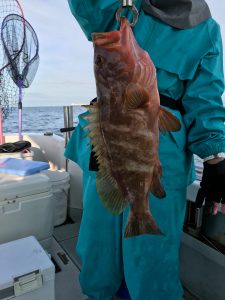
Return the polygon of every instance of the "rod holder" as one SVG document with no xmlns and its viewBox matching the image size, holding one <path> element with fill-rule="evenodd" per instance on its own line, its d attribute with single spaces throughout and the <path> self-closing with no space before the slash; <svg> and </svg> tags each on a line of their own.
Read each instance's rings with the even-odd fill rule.
<svg viewBox="0 0 225 300">
<path fill-rule="evenodd" d="M 65 106 L 63 107 L 64 109 L 64 126 L 65 128 L 69 128 L 73 127 L 73 106 Z M 66 146 L 72 134 L 72 132 L 71 131 L 67 131 L 66 133 L 65 131 L 65 146 Z"/>
<path fill-rule="evenodd" d="M 65 106 L 63 107 L 64 111 L 64 129 L 67 129 L 73 127 L 73 106 Z M 66 131 L 64 132 L 65 136 L 65 149 L 66 147 L 68 142 L 72 134 L 72 131 Z M 68 171 L 68 159 L 66 159 L 66 171 Z"/>
</svg>

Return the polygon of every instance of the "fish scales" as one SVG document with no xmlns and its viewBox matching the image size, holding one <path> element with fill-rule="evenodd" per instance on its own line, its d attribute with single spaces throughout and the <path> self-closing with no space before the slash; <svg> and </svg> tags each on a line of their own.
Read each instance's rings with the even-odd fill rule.
<svg viewBox="0 0 225 300">
<path fill-rule="evenodd" d="M 115 214 L 121 214 L 130 204 L 130 212 L 125 230 L 124 237 L 131 237 L 142 234 L 162 234 L 151 214 L 149 204 L 149 193 L 151 192 L 159 198 L 165 197 L 165 193 L 160 180 L 162 170 L 158 155 L 159 128 L 162 132 L 171 131 L 176 131 L 180 129 L 180 123 L 171 113 L 160 107 L 160 100 L 157 85 L 155 67 L 147 53 L 138 46 L 128 21 L 122 17 L 120 30 L 111 32 L 93 34 L 95 70 L 97 93 L 97 101 L 90 110 L 90 114 L 85 117 L 88 121 L 89 137 L 93 146 L 99 166 L 99 170 L 96 177 L 97 192 L 105 207 Z"/>
</svg>

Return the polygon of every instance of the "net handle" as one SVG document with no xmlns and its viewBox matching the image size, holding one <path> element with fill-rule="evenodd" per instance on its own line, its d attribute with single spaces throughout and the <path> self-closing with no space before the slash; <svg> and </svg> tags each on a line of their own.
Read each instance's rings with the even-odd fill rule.
<svg viewBox="0 0 225 300">
<path fill-rule="evenodd" d="M 2 118 L 2 106 L 0 103 L 0 145 L 4 143 L 5 141 L 3 133 L 3 129 Z"/>
</svg>

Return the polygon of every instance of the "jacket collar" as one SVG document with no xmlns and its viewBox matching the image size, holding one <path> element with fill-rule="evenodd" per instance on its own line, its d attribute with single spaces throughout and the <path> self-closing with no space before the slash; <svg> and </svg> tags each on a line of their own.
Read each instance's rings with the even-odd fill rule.
<svg viewBox="0 0 225 300">
<path fill-rule="evenodd" d="M 207 4 L 204 0 L 143 0 L 142 3 L 143 10 L 147 13 L 159 19 L 163 22 L 173 27 L 180 29 L 192 28 L 198 25 L 207 19 L 211 16 L 210 10 Z"/>
</svg>

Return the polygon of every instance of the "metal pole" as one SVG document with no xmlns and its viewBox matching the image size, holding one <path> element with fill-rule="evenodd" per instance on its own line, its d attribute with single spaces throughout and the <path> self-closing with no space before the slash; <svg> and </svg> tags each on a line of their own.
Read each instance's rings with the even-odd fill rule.
<svg viewBox="0 0 225 300">
<path fill-rule="evenodd" d="M 199 208 L 196 208 L 195 223 L 197 229 L 201 227 L 202 226 L 203 216 L 203 207 Z"/>
<path fill-rule="evenodd" d="M 64 106 L 64 126 L 65 128 L 69 128 L 73 127 L 73 106 Z M 72 134 L 72 133 L 73 132 L 69 131 L 65 133 L 66 139 L 66 146 L 68 142 L 68 141 L 70 138 Z"/>
<path fill-rule="evenodd" d="M 73 106 L 65 106 L 63 107 L 64 109 L 64 127 L 67 128 L 72 128 L 73 126 Z M 65 133 L 65 147 L 66 147 L 69 140 L 72 134 L 72 131 L 68 131 L 66 132 Z M 68 171 L 68 159 L 66 159 L 66 171 Z"/>
</svg>

